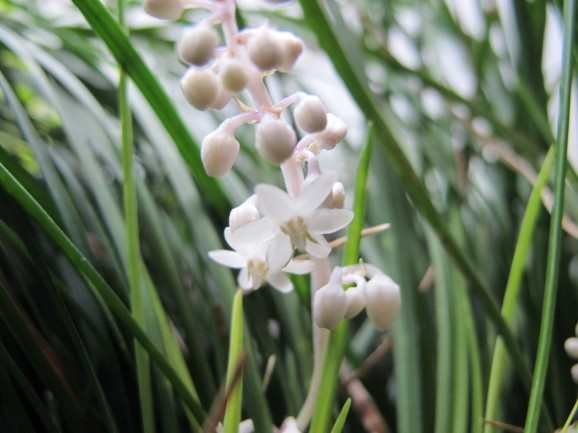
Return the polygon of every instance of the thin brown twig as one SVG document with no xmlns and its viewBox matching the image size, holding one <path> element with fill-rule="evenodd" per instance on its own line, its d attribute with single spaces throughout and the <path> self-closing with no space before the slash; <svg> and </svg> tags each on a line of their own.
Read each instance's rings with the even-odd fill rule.
<svg viewBox="0 0 578 433">
<path fill-rule="evenodd" d="M 523 433 L 524 429 L 521 427 L 509 424 L 502 422 L 490 420 L 482 418 L 481 421 L 484 424 L 488 424 L 494 427 L 508 431 L 516 433 Z"/>
</svg>

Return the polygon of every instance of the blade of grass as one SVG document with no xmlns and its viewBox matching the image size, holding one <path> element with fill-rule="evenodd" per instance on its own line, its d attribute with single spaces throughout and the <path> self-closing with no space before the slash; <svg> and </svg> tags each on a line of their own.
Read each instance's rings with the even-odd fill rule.
<svg viewBox="0 0 578 433">
<path fill-rule="evenodd" d="M 562 76 L 560 90 L 560 105 L 557 131 L 554 194 L 555 198 L 551 221 L 548 246 L 548 253 L 547 270 L 538 347 L 532 386 L 524 433 L 535 433 L 538 426 L 541 405 L 547 370 L 551 342 L 560 262 L 560 256 L 562 232 L 561 225 L 564 209 L 564 195 L 566 166 L 569 130 L 570 104 L 571 100 L 573 71 L 573 54 L 575 23 L 576 4 L 575 0 L 565 0 L 564 5 L 564 24 L 565 30 L 563 50 L 563 59 Z"/>
<path fill-rule="evenodd" d="M 335 393 L 339 374 L 339 370 L 347 343 L 348 327 L 348 320 L 343 320 L 331 334 L 327 351 L 332 356 L 326 356 L 318 393 L 310 429 L 310 433 L 326 433 L 329 429 L 331 412 L 334 405 Z M 370 123 L 364 149 L 359 160 L 355 187 L 354 206 L 353 204 L 354 217 L 348 229 L 348 240 L 346 244 L 342 260 L 343 267 L 357 263 L 359 259 L 359 249 L 361 237 L 361 232 L 365 218 L 365 211 L 368 173 L 372 153 L 373 127 Z"/>
<path fill-rule="evenodd" d="M 341 433 L 344 427 L 345 421 L 351 405 L 351 398 L 348 398 L 341 410 L 332 429 L 331 428 L 331 433 Z"/>
<path fill-rule="evenodd" d="M 524 265 L 529 249 L 532 236 L 534 232 L 538 215 L 541 208 L 541 192 L 547 181 L 553 164 L 554 148 L 552 147 L 548 153 L 540 171 L 538 178 L 532 190 L 525 213 L 523 217 L 506 287 L 502 308 L 502 315 L 508 324 L 512 321 L 520 290 L 520 285 L 524 269 Z M 495 344 L 491 368 L 484 419 L 498 421 L 498 409 L 501 405 L 500 400 L 500 392 L 506 360 L 506 355 L 502 340 L 499 336 Z M 486 423 L 484 429 L 484 433 L 490 433 L 497 430 L 492 424 Z"/>
<path fill-rule="evenodd" d="M 227 387 L 232 383 L 235 376 L 235 372 L 243 354 L 243 295 L 241 290 L 238 290 L 234 298 L 232 316 L 230 330 L 230 337 L 229 354 L 227 372 Z M 237 433 L 241 419 L 242 397 L 243 382 L 242 375 L 236 382 L 227 401 L 226 406 L 223 424 L 223 433 Z"/>
<path fill-rule="evenodd" d="M 174 387 L 178 394 L 201 424 L 206 415 L 199 403 L 191 394 L 181 378 L 135 320 L 122 302 L 102 277 L 71 241 L 54 221 L 4 167 L 0 163 L 0 183 L 9 195 L 15 198 L 26 211 L 42 228 L 45 232 L 56 244 L 93 291 L 94 296 L 102 299 L 107 306 L 116 316 L 128 331 L 135 336 L 147 351 L 154 362 L 164 374 Z"/>
</svg>

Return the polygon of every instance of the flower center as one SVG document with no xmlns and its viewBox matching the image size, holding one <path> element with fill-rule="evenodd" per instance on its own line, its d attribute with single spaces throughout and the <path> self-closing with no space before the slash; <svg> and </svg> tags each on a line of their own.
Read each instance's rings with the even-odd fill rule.
<svg viewBox="0 0 578 433">
<path fill-rule="evenodd" d="M 302 216 L 298 216 L 288 221 L 284 224 L 280 226 L 281 231 L 285 234 L 289 236 L 294 247 L 302 251 L 305 251 L 306 241 L 307 240 L 314 243 L 318 242 L 312 237 L 304 220 Z"/>
<path fill-rule="evenodd" d="M 269 268 L 266 262 L 258 258 L 252 258 L 248 260 L 247 265 L 248 275 L 254 290 L 262 286 L 264 282 L 269 271 Z"/>
</svg>

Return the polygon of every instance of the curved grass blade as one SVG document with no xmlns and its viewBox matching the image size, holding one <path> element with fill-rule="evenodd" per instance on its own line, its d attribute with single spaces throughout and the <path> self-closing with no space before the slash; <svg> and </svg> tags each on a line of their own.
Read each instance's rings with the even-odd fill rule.
<svg viewBox="0 0 578 433">
<path fill-rule="evenodd" d="M 241 375 L 234 384 L 235 373 L 243 354 L 243 295 L 241 290 L 238 290 L 234 298 L 232 315 L 230 329 L 230 337 L 229 354 L 227 372 L 227 386 L 231 386 L 234 382 L 233 388 L 227 401 L 223 425 L 223 433 L 237 433 L 239 425 L 241 421 L 242 395 L 243 381 Z"/>
<path fill-rule="evenodd" d="M 557 134 L 554 191 L 555 200 L 552 215 L 549 236 L 547 270 L 540 330 L 537 355 L 524 433 L 535 433 L 538 426 L 541 405 L 547 370 L 551 342 L 559 272 L 562 231 L 561 224 L 564 211 L 564 196 L 569 130 L 570 106 L 572 90 L 573 66 L 573 50 L 575 39 L 576 0 L 565 0 L 564 5 L 564 24 L 565 30 L 563 50 L 563 59 L 562 76 L 560 90 L 560 105 Z"/>
<path fill-rule="evenodd" d="M 341 433 L 343 429 L 351 404 L 351 398 L 348 398 L 342 408 L 331 431 L 331 433 Z"/>
</svg>

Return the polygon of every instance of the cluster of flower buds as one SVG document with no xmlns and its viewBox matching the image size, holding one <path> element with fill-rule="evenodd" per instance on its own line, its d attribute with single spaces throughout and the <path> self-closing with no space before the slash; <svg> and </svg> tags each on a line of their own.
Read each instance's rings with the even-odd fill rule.
<svg viewBox="0 0 578 433">
<path fill-rule="evenodd" d="M 400 290 L 398 285 L 388 276 L 374 266 L 367 264 L 362 264 L 345 267 L 335 267 L 328 283 L 317 291 L 314 296 L 314 319 L 318 327 L 334 329 L 342 319 L 349 319 L 354 317 L 365 308 L 368 316 L 373 325 L 379 330 L 389 329 L 399 312 L 401 304 Z M 345 291 L 343 286 L 352 284 L 354 285 Z"/>
<path fill-rule="evenodd" d="M 578 323 L 576 324 L 575 333 L 576 337 L 568 338 L 565 342 L 564 346 L 566 351 L 568 355 L 574 359 L 578 359 Z M 571 375 L 574 381 L 578 384 L 578 363 L 571 368 Z"/>
</svg>

